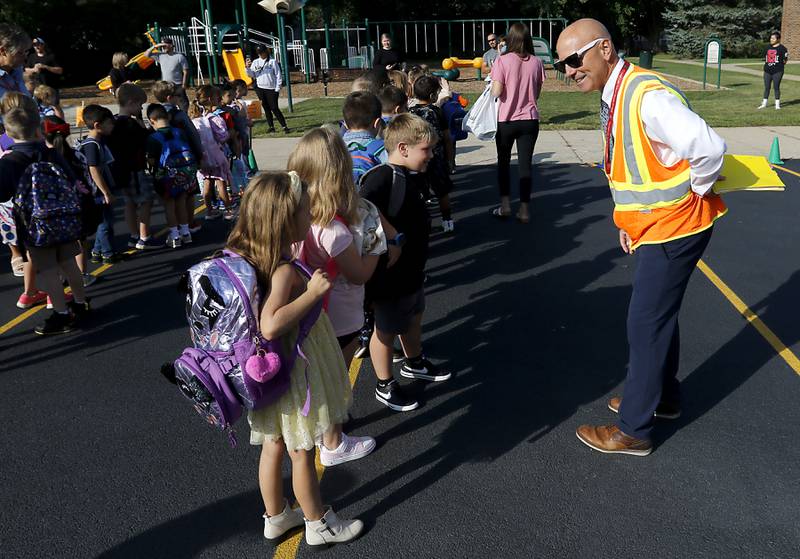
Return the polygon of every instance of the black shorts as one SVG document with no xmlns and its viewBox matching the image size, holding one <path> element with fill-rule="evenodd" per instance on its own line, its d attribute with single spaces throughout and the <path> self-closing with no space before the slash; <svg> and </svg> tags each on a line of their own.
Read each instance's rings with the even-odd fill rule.
<svg viewBox="0 0 800 559">
<path fill-rule="evenodd" d="M 425 302 L 424 289 L 420 288 L 417 292 L 396 299 L 376 301 L 373 302 L 375 319 L 375 328 L 384 333 L 396 335 L 401 335 L 407 333 L 414 317 L 425 311 Z"/>
</svg>

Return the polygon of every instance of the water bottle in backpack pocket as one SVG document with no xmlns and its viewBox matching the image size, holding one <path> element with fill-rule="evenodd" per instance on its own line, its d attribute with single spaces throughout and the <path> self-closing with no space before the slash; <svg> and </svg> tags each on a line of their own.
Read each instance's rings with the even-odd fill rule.
<svg viewBox="0 0 800 559">
<path fill-rule="evenodd" d="M 265 340 L 260 333 L 257 316 L 261 298 L 255 269 L 243 258 L 228 250 L 219 255 L 191 267 L 186 274 L 186 310 L 193 347 L 186 348 L 176 362 L 162 366 L 162 373 L 179 387 L 182 393 L 192 402 L 195 409 L 210 424 L 228 433 L 234 443 L 232 427 L 242 414 L 243 409 L 256 410 L 276 402 L 289 388 L 291 373 L 298 355 L 303 356 L 301 346 L 320 314 L 321 302 L 301 320 L 298 337 L 291 351 L 285 352 L 281 339 Z M 297 261 L 295 266 L 310 278 L 310 271 Z M 311 405 L 308 391 L 305 410 Z"/>
</svg>

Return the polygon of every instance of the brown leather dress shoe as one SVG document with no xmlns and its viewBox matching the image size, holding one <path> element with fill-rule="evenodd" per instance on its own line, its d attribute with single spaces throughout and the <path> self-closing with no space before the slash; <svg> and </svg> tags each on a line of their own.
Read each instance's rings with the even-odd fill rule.
<svg viewBox="0 0 800 559">
<path fill-rule="evenodd" d="M 600 426 L 586 425 L 581 425 L 576 431 L 577 437 L 585 444 L 591 448 L 604 453 L 616 453 L 643 456 L 649 455 L 652 451 L 652 444 L 649 440 L 637 439 L 629 436 L 624 433 L 615 425 L 604 425 Z"/>
<path fill-rule="evenodd" d="M 679 406 L 667 404 L 662 402 L 663 403 L 659 403 L 654 413 L 654 417 L 661 419 L 673 420 L 679 418 L 681 414 L 681 411 Z M 621 405 L 622 399 L 621 397 L 617 396 L 611 398 L 608 402 L 608 408 L 615 413 L 619 413 L 619 409 Z"/>
</svg>

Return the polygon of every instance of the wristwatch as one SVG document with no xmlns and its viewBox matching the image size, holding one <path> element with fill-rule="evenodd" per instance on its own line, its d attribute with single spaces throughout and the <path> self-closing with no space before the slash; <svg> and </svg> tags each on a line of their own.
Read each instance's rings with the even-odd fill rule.
<svg viewBox="0 0 800 559">
<path fill-rule="evenodd" d="M 404 245 L 406 239 L 404 233 L 400 232 L 399 232 L 394 239 L 387 239 L 387 244 L 390 245 L 401 247 Z"/>
</svg>

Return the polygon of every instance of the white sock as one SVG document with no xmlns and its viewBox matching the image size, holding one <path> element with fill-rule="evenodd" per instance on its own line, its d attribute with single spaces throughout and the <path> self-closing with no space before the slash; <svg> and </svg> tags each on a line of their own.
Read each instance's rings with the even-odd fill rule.
<svg viewBox="0 0 800 559">
<path fill-rule="evenodd" d="M 780 100 L 775 100 L 775 106 L 776 108 L 780 108 Z"/>
<path fill-rule="evenodd" d="M 169 236 L 171 238 L 177 238 L 180 236 L 178 232 L 178 227 L 170 227 Z"/>
<path fill-rule="evenodd" d="M 181 236 L 188 235 L 190 234 L 190 232 L 188 224 L 179 224 L 179 229 Z"/>
<path fill-rule="evenodd" d="M 762 106 L 766 106 L 768 102 L 768 99 L 763 99 L 762 102 Z"/>
</svg>

